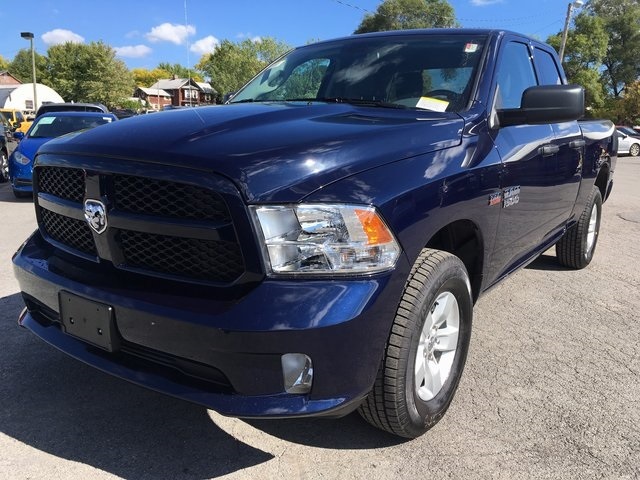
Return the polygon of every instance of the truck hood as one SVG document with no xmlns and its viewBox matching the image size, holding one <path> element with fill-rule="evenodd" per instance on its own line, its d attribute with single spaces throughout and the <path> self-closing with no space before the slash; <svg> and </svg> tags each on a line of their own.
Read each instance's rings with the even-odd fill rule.
<svg viewBox="0 0 640 480">
<path fill-rule="evenodd" d="M 242 104 L 175 110 L 130 118 L 46 143 L 38 153 L 109 157 L 190 168 L 222 175 L 234 182 L 248 202 L 297 202 L 312 192 L 340 179 L 380 165 L 460 144 L 464 120 L 456 114 L 413 110 L 401 110 L 310 102 L 278 102 L 274 103 Z"/>
</svg>

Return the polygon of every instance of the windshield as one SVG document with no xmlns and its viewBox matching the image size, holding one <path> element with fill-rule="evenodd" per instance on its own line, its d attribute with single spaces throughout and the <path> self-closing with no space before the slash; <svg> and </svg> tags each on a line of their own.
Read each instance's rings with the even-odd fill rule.
<svg viewBox="0 0 640 480">
<path fill-rule="evenodd" d="M 105 116 L 52 116 L 40 117 L 32 126 L 27 135 L 30 138 L 54 138 L 65 134 L 84 129 L 88 129 L 111 122 L 112 118 Z"/>
<path fill-rule="evenodd" d="M 299 100 L 357 103 L 369 106 L 394 106 L 398 108 L 419 108 L 437 111 L 458 111 L 467 108 L 486 37 L 463 34 L 443 35 L 412 35 L 353 38 L 303 47 L 292 51 L 268 67 L 236 94 L 229 103 Z"/>
<path fill-rule="evenodd" d="M 640 134 L 637 132 L 633 129 L 629 127 L 618 127 L 618 131 L 622 133 L 628 135 L 637 136 Z"/>
</svg>

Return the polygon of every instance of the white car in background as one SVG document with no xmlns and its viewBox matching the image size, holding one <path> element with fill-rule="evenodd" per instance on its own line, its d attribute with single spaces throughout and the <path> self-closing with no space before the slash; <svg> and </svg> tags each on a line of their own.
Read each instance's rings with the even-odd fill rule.
<svg viewBox="0 0 640 480">
<path fill-rule="evenodd" d="M 621 126 L 616 127 L 618 138 L 618 154 L 628 154 L 632 156 L 638 156 L 640 153 L 640 134 L 631 127 Z"/>
</svg>

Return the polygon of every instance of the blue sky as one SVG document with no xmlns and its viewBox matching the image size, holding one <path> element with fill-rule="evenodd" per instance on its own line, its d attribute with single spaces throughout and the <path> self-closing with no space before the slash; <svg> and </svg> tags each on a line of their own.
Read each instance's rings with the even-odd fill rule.
<svg viewBox="0 0 640 480">
<path fill-rule="evenodd" d="M 161 62 L 178 63 L 191 66 L 198 62 L 203 53 L 212 50 L 223 38 L 235 41 L 246 38 L 257 39 L 270 36 L 294 46 L 304 44 L 313 39 L 325 39 L 352 34 L 367 11 L 375 12 L 380 0 L 236 0 L 232 1 L 224 0 L 32 0 L 20 3 L 0 0 L 0 22 L 2 29 L 0 55 L 10 61 L 21 48 L 28 47 L 29 43 L 20 37 L 20 32 L 29 31 L 35 34 L 34 45 L 38 53 L 45 54 L 49 46 L 65 41 L 88 42 L 101 40 L 116 49 L 119 57 L 131 68 L 154 68 Z M 504 28 L 530 34 L 542 39 L 563 29 L 568 0 L 450 0 L 460 24 L 465 27 Z"/>
</svg>

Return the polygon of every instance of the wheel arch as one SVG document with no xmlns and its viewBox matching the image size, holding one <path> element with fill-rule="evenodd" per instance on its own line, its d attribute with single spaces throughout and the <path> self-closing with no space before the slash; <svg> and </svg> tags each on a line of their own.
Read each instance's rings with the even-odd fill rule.
<svg viewBox="0 0 640 480">
<path fill-rule="evenodd" d="M 597 177 L 594 184 L 600 191 L 603 202 L 607 199 L 610 193 L 611 189 L 610 180 L 609 182 L 610 174 L 610 165 L 606 162 L 601 165 L 601 166 Z"/>
<path fill-rule="evenodd" d="M 445 251 L 457 256 L 464 264 L 469 275 L 473 300 L 475 302 L 480 294 L 482 282 L 482 274 L 484 266 L 484 241 L 480 229 L 473 221 L 466 219 L 461 219 L 452 222 L 446 225 L 436 232 L 427 243 L 424 247 Z"/>
</svg>

